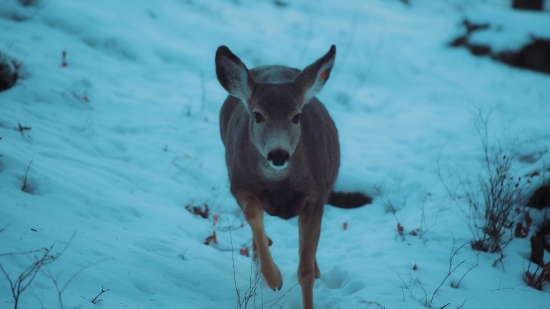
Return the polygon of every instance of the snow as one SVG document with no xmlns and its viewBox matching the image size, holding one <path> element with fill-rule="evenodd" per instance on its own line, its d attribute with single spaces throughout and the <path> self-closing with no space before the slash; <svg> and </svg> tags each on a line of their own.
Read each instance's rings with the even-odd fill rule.
<svg viewBox="0 0 550 309">
<path fill-rule="evenodd" d="M 497 53 L 505 51 L 516 50 L 520 47 L 530 43 L 535 38 L 550 38 L 550 17 L 547 13 L 543 14 L 531 11 L 512 11 L 506 8 L 488 8 L 484 10 L 478 10 L 474 12 L 467 12 L 466 15 L 471 22 L 478 24 L 490 23 L 490 29 L 474 32 L 470 39 L 471 43 L 491 46 L 492 50 Z"/>
<path fill-rule="evenodd" d="M 426 290 L 429 299 L 448 273 L 451 250 L 471 240 L 466 218 L 449 197 L 436 173 L 438 161 L 447 182 L 456 183 L 462 175 L 476 176 L 483 157 L 473 121 L 477 109 L 494 110 L 489 123 L 490 132 L 506 143 L 520 142 L 520 153 L 535 159 L 517 162 L 520 176 L 541 170 L 550 163 L 548 120 L 550 116 L 550 76 L 514 68 L 446 46 L 458 33 L 464 15 L 503 23 L 512 42 L 519 44 L 530 29 L 524 21 L 527 17 L 543 36 L 550 28 L 548 15 L 511 11 L 500 1 L 413 1 L 409 7 L 398 1 L 296 1 L 282 7 L 271 1 L 187 1 L 175 0 L 126 2 L 101 0 L 92 2 L 81 0 L 35 1 L 36 5 L 24 7 L 15 0 L 0 1 L 0 51 L 22 64 L 18 85 L 0 94 L 0 225 L 0 254 L 55 246 L 58 251 L 76 234 L 61 257 L 47 267 L 62 285 L 85 266 L 63 292 L 64 308 L 236 308 L 236 285 L 243 295 L 251 280 L 251 259 L 240 254 L 240 249 L 251 247 L 251 232 L 230 192 L 217 117 L 226 94 L 215 77 L 214 54 L 218 45 L 227 45 L 249 67 L 279 63 L 302 69 L 328 51 L 331 44 L 337 45 L 336 65 L 320 97 L 337 124 L 343 154 L 336 190 L 365 192 L 374 196 L 373 204 L 352 211 L 326 206 L 317 258 L 322 275 L 314 285 L 315 308 L 388 308 L 424 308 Z M 453 267 L 465 261 L 443 284 L 433 300 L 432 308 L 457 308 L 465 301 L 463 308 L 548 308 L 550 294 L 526 287 L 522 279 L 530 253 L 529 238 L 515 240 L 506 249 L 503 263 L 492 266 L 499 255 L 475 252 L 467 244 L 455 255 Z M 272 255 L 283 276 L 283 290 L 274 293 L 261 281 L 255 307 L 266 308 L 301 308 L 301 291 L 297 285 L 298 245 L 297 219 L 286 220 L 265 216 L 266 233 L 273 239 Z M 22 297 L 18 308 L 59 307 L 55 285 L 41 272 Z M 13 279 L 33 261 L 33 255 L 1 255 L 0 262 Z M 1 277 L 0 308 L 14 307 L 8 282 Z M 210 205 L 208 219 L 190 213 L 184 206 L 197 206 Z M 429 229 L 421 238 L 408 233 L 422 226 L 422 217 Z M 110 289 L 96 306 L 91 301 L 103 288 Z M 458 288 L 451 288 L 473 264 L 479 263 L 465 277 Z M 30 161 L 27 183 L 30 193 L 20 190 Z M 203 244 L 215 230 L 218 243 Z M 397 222 L 405 228 L 405 240 L 397 234 Z M 395 216 L 384 209 L 390 201 L 397 210 Z M 67 67 L 62 66 L 62 51 L 66 51 Z M 18 132 L 18 123 L 32 129 Z M 537 224 L 543 215 L 532 211 Z M 459 11 L 457 4 L 469 7 Z"/>
</svg>

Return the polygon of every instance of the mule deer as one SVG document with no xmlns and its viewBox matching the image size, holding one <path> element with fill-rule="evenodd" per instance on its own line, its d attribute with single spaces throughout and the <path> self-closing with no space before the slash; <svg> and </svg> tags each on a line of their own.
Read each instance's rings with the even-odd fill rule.
<svg viewBox="0 0 550 309">
<path fill-rule="evenodd" d="M 282 276 L 269 251 L 269 239 L 265 232 L 263 222 L 263 212 L 286 219 L 298 216 L 299 230 L 299 254 L 298 281 L 302 288 L 303 306 L 307 309 L 313 309 L 313 280 L 320 277 L 316 254 L 325 202 L 337 201 L 335 206 L 346 208 L 356 207 L 369 203 L 370 198 L 360 195 L 332 193 L 340 163 L 340 153 L 337 129 L 323 104 L 314 96 L 319 93 L 330 76 L 335 60 L 336 48 L 333 44 L 328 53 L 301 71 L 290 67 L 273 65 L 256 67 L 250 70 L 224 45 L 217 49 L 215 61 L 217 77 L 221 85 L 229 94 L 220 111 L 220 130 L 226 153 L 226 161 L 230 182 L 230 190 L 241 208 L 253 234 L 253 245 L 255 256 L 259 255 L 262 273 L 268 286 L 274 290 L 280 290 L 282 286 Z"/>
</svg>

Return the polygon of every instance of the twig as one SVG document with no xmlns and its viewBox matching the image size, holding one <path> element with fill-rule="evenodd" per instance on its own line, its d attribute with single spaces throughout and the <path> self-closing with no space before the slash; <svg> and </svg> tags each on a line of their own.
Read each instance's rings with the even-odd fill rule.
<svg viewBox="0 0 550 309">
<path fill-rule="evenodd" d="M 414 298 L 412 292 L 403 279 L 398 272 L 394 269 L 392 269 L 397 275 L 401 280 L 407 290 L 409 291 L 411 298 Z M 403 291 L 403 288 L 402 289 Z M 404 299 L 404 296 L 403 297 Z"/>
<path fill-rule="evenodd" d="M 252 260 L 251 263 L 251 269 L 249 281 L 249 286 L 244 295 L 245 299 L 244 300 L 244 308 L 248 308 L 248 304 L 251 298 L 254 297 L 254 307 L 256 307 L 256 299 L 258 284 L 260 280 L 261 276 L 261 272 L 258 269 L 256 261 Z M 263 293 L 261 294 L 262 300 L 262 305 L 263 303 Z M 254 270 L 254 277 L 252 276 L 253 272 Z M 253 267 L 256 266 L 255 268 Z"/>
<path fill-rule="evenodd" d="M 91 302 L 94 304 L 96 304 L 100 302 L 101 300 L 102 299 L 97 300 L 99 296 L 100 296 L 104 293 L 110 291 L 110 289 L 104 290 L 103 286 L 102 285 L 102 290 Z"/>
<path fill-rule="evenodd" d="M 19 255 L 26 255 L 28 254 L 40 252 L 44 250 L 47 250 L 47 248 L 41 248 L 39 249 L 31 250 L 27 251 L 17 252 L 12 252 L 0 254 L 0 257 L 4 256 Z"/>
<path fill-rule="evenodd" d="M 429 303 L 430 306 L 436 294 L 441 287 L 447 279 L 459 266 L 463 264 L 466 260 L 461 261 L 458 265 L 448 272 L 448 273 L 437 288 L 433 293 Z M 452 264 L 452 259 L 451 261 L 451 266 Z"/>
<path fill-rule="evenodd" d="M 522 286 L 522 284 L 518 284 L 514 286 L 510 288 L 511 287 L 500 288 L 500 285 L 499 288 L 490 290 L 492 291 L 503 290 L 512 290 L 519 286 Z"/>
<path fill-rule="evenodd" d="M 23 185 L 21 190 L 25 192 L 30 193 L 28 190 L 29 190 L 27 186 L 27 179 L 28 173 L 30 169 L 31 165 L 33 162 L 33 158 L 32 158 L 29 164 L 24 177 Z"/>
<path fill-rule="evenodd" d="M 24 135 L 24 131 L 31 130 L 31 127 L 21 125 L 19 121 L 18 124 L 18 128 L 15 129 L 15 130 L 20 132 L 23 138 L 29 142 L 33 143 Z"/>
<path fill-rule="evenodd" d="M 522 285 L 523 284 L 519 284 L 513 287 L 509 288 L 501 288 L 501 279 L 499 276 L 499 286 L 495 289 L 490 290 L 490 291 L 507 290 L 511 290 L 516 288 L 517 287 Z"/>
<path fill-rule="evenodd" d="M 465 243 L 455 250 L 454 249 L 456 242 L 453 234 L 453 243 L 451 251 L 450 261 L 449 262 L 449 272 L 451 272 L 452 264 L 454 257 L 463 247 L 472 242 L 467 242 Z"/>
<path fill-rule="evenodd" d="M 183 260 L 185 260 L 185 255 L 188 250 L 189 249 L 185 249 L 184 253 L 182 254 L 180 254 L 180 258 Z"/>
<path fill-rule="evenodd" d="M 43 255 L 39 258 L 35 256 L 36 261 L 34 262 L 19 274 L 19 276 L 13 281 L 0 262 L 0 269 L 8 281 L 10 285 L 12 296 L 14 300 L 14 309 L 17 309 L 21 294 L 27 290 L 34 280 L 41 268 L 56 261 L 66 250 L 74 238 L 75 234 L 74 232 L 72 236 L 66 245 L 57 253 L 53 254 L 52 251 L 55 245 L 55 243 L 50 246 L 50 247 L 39 250 L 44 251 Z"/>
<path fill-rule="evenodd" d="M 60 305 L 60 309 L 64 308 L 62 299 L 62 295 L 65 290 L 74 279 L 81 273 L 85 270 L 102 262 L 110 259 L 111 258 L 106 258 L 97 262 L 89 264 L 83 267 L 82 267 L 69 278 L 60 290 L 58 282 L 60 274 L 59 274 L 56 279 L 46 267 L 47 271 L 42 270 L 43 273 L 52 280 L 58 294 L 58 300 Z"/>
<path fill-rule="evenodd" d="M 421 299 L 425 299 L 425 306 L 427 307 L 431 307 L 431 303 L 432 302 L 428 303 L 428 294 L 424 288 L 423 285 L 418 277 L 415 275 L 416 278 L 414 280 L 412 277 L 409 270 L 409 275 L 411 276 L 411 280 L 416 283 L 420 286 L 424 294 L 424 297 Z"/>
<path fill-rule="evenodd" d="M 252 274 L 252 268 L 255 262 L 252 260 L 251 268 L 251 272 L 250 281 L 248 289 L 244 292 L 243 298 L 241 298 L 241 294 L 237 286 L 236 277 L 236 273 L 234 255 L 234 250 L 232 237 L 231 228 L 229 228 L 231 246 L 231 250 L 233 266 L 233 276 L 235 288 L 238 300 L 237 305 L 238 309 L 246 309 L 251 299 L 254 297 L 254 309 L 262 308 L 269 303 L 274 302 L 268 309 L 272 308 L 294 288 L 299 284 L 297 283 L 286 291 L 282 296 L 276 299 L 270 300 L 263 302 L 263 292 L 262 295 L 262 303 L 258 306 L 255 305 L 255 299 L 257 287 L 259 282 L 261 273 L 257 272 L 253 279 Z M 227 216 L 226 219 L 229 227 L 229 220 Z"/>
<path fill-rule="evenodd" d="M 503 260 L 506 256 L 501 250 L 500 255 L 500 256 L 497 260 L 496 259 L 492 265 L 492 267 L 494 267 L 500 262 L 502 266 L 503 270 L 505 270 L 503 262 L 502 262 Z"/>
<path fill-rule="evenodd" d="M 462 304 L 458 307 L 456 308 L 458 309 L 462 308 L 464 305 L 466 301 L 466 299 L 465 299 Z"/>
<path fill-rule="evenodd" d="M 383 182 L 382 183 L 375 185 L 375 189 L 384 207 L 385 211 L 392 213 L 396 221 L 397 227 L 397 233 L 396 237 L 399 236 L 401 237 L 402 241 L 405 241 L 405 236 L 403 228 L 399 219 L 397 215 L 397 210 L 392 201 L 392 197 L 393 193 L 399 189 L 399 185 L 397 184 L 392 188 L 388 190 L 389 193 L 384 192 L 382 188 Z"/>
<path fill-rule="evenodd" d="M 258 263 L 253 258 L 251 262 L 250 272 L 249 285 L 249 289 L 247 290 L 252 290 L 253 285 L 254 287 L 254 302 L 253 307 L 256 308 L 256 288 L 258 283 L 260 279 L 260 273 L 258 269 Z M 262 289 L 260 289 L 261 294 L 261 298 L 262 308 L 264 302 Z M 256 274 L 254 278 L 252 278 L 252 273 Z"/>
<path fill-rule="evenodd" d="M 276 305 L 285 295 L 289 293 L 292 289 L 298 285 L 298 283 L 297 283 L 288 290 L 278 299 L 277 300 L 274 304 L 267 308 L 269 309 Z"/>
<path fill-rule="evenodd" d="M 232 250 L 231 249 L 233 268 L 233 276 L 235 288 L 238 299 L 238 304 L 240 308 L 241 302 L 241 300 L 240 293 L 237 286 L 236 277 L 235 262 L 234 257 L 232 237 L 231 229 L 229 229 L 230 235 L 230 239 Z M 229 220 L 227 216 L 226 219 L 229 226 Z"/>
<path fill-rule="evenodd" d="M 434 227 L 436 222 L 432 220 L 432 223 L 429 227 L 427 223 L 426 224 L 425 206 L 426 200 L 428 196 L 429 195 L 425 195 L 422 202 L 421 207 L 420 226 L 419 239 L 422 239 L 425 234 L 433 227 Z"/>
<path fill-rule="evenodd" d="M 455 286 L 452 287 L 458 288 L 460 284 L 467 274 L 474 268 L 478 266 L 479 251 L 476 255 L 476 264 L 471 267 L 465 272 L 461 278 L 457 283 Z"/>
</svg>

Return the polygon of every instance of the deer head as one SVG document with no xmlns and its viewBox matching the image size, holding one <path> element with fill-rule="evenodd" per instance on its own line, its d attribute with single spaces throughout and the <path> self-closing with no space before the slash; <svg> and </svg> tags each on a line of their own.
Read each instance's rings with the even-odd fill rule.
<svg viewBox="0 0 550 309">
<path fill-rule="evenodd" d="M 291 82 L 281 83 L 263 83 L 257 82 L 242 61 L 225 46 L 221 46 L 217 49 L 215 62 L 217 77 L 221 85 L 230 95 L 239 99 L 246 108 L 249 114 L 249 133 L 251 142 L 265 160 L 266 167 L 276 170 L 283 170 L 287 168 L 294 152 L 300 140 L 302 129 L 301 125 L 302 109 L 312 98 L 320 92 L 330 75 L 334 63 L 336 48 L 332 45 L 328 53 L 300 72 Z"/>
</svg>

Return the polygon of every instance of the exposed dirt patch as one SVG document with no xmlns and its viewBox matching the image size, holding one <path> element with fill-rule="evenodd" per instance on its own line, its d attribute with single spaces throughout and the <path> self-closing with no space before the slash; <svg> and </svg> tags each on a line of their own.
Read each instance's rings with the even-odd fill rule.
<svg viewBox="0 0 550 309">
<path fill-rule="evenodd" d="M 13 65 L 16 63 L 11 60 L 4 54 L 0 53 L 0 91 L 4 91 L 14 86 L 19 76 L 18 77 L 17 67 Z"/>
<path fill-rule="evenodd" d="M 489 45 L 478 44 L 470 42 L 470 35 L 476 31 L 481 31 L 490 28 L 491 24 L 475 24 L 465 19 L 462 24 L 465 27 L 466 33 L 454 39 L 449 45 L 455 47 L 466 47 L 473 55 L 480 56 L 488 56 L 495 60 L 499 61 L 514 67 L 550 74 L 550 39 L 531 36 L 531 42 L 516 50 L 509 50 L 498 52 L 494 52 Z"/>
</svg>

